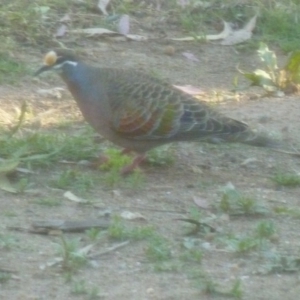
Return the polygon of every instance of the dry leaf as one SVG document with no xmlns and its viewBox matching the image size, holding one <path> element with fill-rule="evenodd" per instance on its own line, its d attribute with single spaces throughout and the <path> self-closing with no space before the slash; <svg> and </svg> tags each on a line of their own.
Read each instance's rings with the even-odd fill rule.
<svg viewBox="0 0 300 300">
<path fill-rule="evenodd" d="M 71 19 L 69 15 L 70 14 L 65 14 L 59 21 L 62 23 L 66 23 L 70 21 L 71 21 Z"/>
<path fill-rule="evenodd" d="M 194 203 L 199 207 L 203 209 L 209 209 L 210 207 L 210 203 L 207 201 L 208 200 L 200 197 L 194 196 L 193 199 Z"/>
<path fill-rule="evenodd" d="M 240 165 L 242 166 L 246 166 L 250 164 L 254 163 L 258 161 L 257 159 L 252 157 L 253 158 L 248 158 L 243 161 Z"/>
<path fill-rule="evenodd" d="M 86 28 L 84 29 L 79 29 L 71 30 L 72 33 L 86 34 L 88 37 L 107 36 L 111 36 L 115 35 L 116 36 L 120 36 L 120 34 L 116 32 L 109 30 L 105 28 Z"/>
<path fill-rule="evenodd" d="M 2 173 L 6 174 L 11 172 L 15 170 L 19 164 L 19 160 L 9 160 L 1 159 L 0 162 L 0 173 Z"/>
<path fill-rule="evenodd" d="M 208 35 L 207 34 L 206 39 L 211 41 L 213 40 L 217 40 L 224 39 L 230 35 L 233 31 L 231 27 L 230 23 L 223 21 L 224 27 L 222 32 L 218 34 L 214 35 Z"/>
<path fill-rule="evenodd" d="M 126 37 L 127 39 L 135 41 L 145 41 L 149 39 L 147 37 L 133 34 L 127 34 Z"/>
<path fill-rule="evenodd" d="M 193 37 L 174 38 L 169 39 L 171 40 L 178 41 L 190 41 L 199 40 L 203 40 L 203 39 L 212 41 L 213 40 L 217 40 L 224 39 L 231 34 L 233 30 L 232 29 L 230 25 L 230 23 L 223 21 L 224 25 L 223 31 L 221 33 L 213 35 L 204 35 Z"/>
<path fill-rule="evenodd" d="M 193 53 L 189 52 L 183 52 L 182 55 L 189 60 L 195 62 L 199 62 L 199 60 Z"/>
<path fill-rule="evenodd" d="M 257 17 L 258 15 L 256 14 L 255 16 L 250 19 L 250 21 L 242 28 L 246 31 L 250 31 L 251 32 L 255 29 Z"/>
<path fill-rule="evenodd" d="M 230 35 L 225 38 L 221 43 L 221 45 L 234 45 L 242 43 L 248 40 L 252 37 L 252 31 L 254 30 L 256 23 L 257 15 L 254 16 L 254 17 L 250 19 L 250 20 L 242 29 L 234 31 L 232 31 Z"/>
<path fill-rule="evenodd" d="M 122 15 L 119 21 L 118 26 L 118 32 L 121 34 L 125 35 L 129 34 L 130 28 L 129 16 L 127 15 Z"/>
<path fill-rule="evenodd" d="M 248 40 L 252 37 L 252 32 L 246 31 L 243 29 L 235 31 L 220 43 L 222 44 L 220 45 L 234 45 L 242 43 Z"/>
<path fill-rule="evenodd" d="M 126 211 L 122 212 L 120 216 L 124 219 L 129 220 L 146 220 L 146 218 L 141 214 L 137 212 L 138 213 L 134 213 L 129 211 Z"/>
<path fill-rule="evenodd" d="M 180 85 L 174 85 L 172 86 L 190 95 L 194 95 L 193 96 L 197 95 L 204 94 L 203 90 L 200 89 L 200 88 L 192 86 L 193 85 L 178 86 Z"/>
<path fill-rule="evenodd" d="M 110 1 L 111 0 L 99 0 L 98 5 L 98 7 L 100 10 L 104 15 L 108 15 L 107 11 L 106 10 L 107 7 Z"/>
<path fill-rule="evenodd" d="M 49 96 L 59 99 L 61 99 L 62 95 L 62 93 L 65 89 L 64 88 L 56 87 L 55 88 L 47 89 L 38 89 L 36 92 L 40 95 L 47 97 Z"/>
<path fill-rule="evenodd" d="M 84 255 L 84 256 L 88 255 L 94 246 L 94 244 L 91 244 L 86 246 L 82 248 L 80 248 L 77 252 L 77 254 Z"/>
<path fill-rule="evenodd" d="M 89 37 L 111 37 L 115 39 L 119 39 L 122 41 L 130 40 L 137 41 L 144 41 L 148 39 L 148 38 L 143 36 L 131 34 L 123 35 L 117 32 L 109 30 L 105 28 L 88 28 L 84 29 L 80 29 L 72 30 L 69 32 L 80 34 L 85 34 Z"/>
<path fill-rule="evenodd" d="M 68 199 L 68 200 L 73 201 L 77 203 L 87 203 L 87 200 L 81 198 L 73 194 L 72 192 L 68 191 L 66 192 L 65 192 L 63 196 Z"/>
<path fill-rule="evenodd" d="M 67 29 L 67 26 L 64 24 L 62 24 L 57 30 L 54 36 L 55 37 L 59 37 L 57 38 L 62 37 L 66 34 Z"/>
<path fill-rule="evenodd" d="M 0 173 L 0 189 L 1 189 L 7 192 L 13 193 L 17 193 L 17 189 L 14 187 L 13 186 L 8 179 L 5 174 L 1 173 L 3 174 Z"/>
</svg>

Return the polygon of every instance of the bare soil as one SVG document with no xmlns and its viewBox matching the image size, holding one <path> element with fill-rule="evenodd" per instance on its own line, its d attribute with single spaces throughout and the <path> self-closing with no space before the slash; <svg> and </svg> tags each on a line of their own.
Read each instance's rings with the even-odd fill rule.
<svg viewBox="0 0 300 300">
<path fill-rule="evenodd" d="M 86 206 L 63 198 L 64 191 L 49 187 L 49 180 L 64 170 L 76 167 L 57 164 L 42 168 L 33 169 L 37 173 L 25 175 L 35 193 L 12 194 L 0 191 L 1 235 L 14 237 L 17 243 L 9 249 L 0 248 L 0 272 L 12 275 L 9 280 L 0 284 L 0 299 L 89 299 L 87 294 L 72 293 L 73 282 L 84 281 L 89 291 L 94 287 L 98 288 L 102 299 L 229 299 L 224 295 L 214 295 L 201 290 L 202 276 L 198 280 L 196 273 L 201 270 L 216 283 L 228 290 L 236 279 L 240 279 L 243 293 L 242 299 L 249 300 L 293 300 L 298 299 L 300 293 L 299 272 L 275 271 L 265 274 L 262 270 L 271 260 L 266 253 L 281 253 L 284 257 L 299 256 L 300 243 L 299 218 L 272 213 L 266 216 L 251 217 L 247 216 L 236 217 L 221 213 L 214 208 L 221 200 L 223 187 L 230 181 L 242 194 L 253 197 L 272 211 L 278 206 L 298 210 L 300 203 L 300 188 L 277 187 L 270 178 L 279 170 L 288 173 L 300 173 L 299 158 L 265 149 L 241 145 L 210 145 L 202 143 L 180 143 L 172 145 L 175 161 L 171 166 L 163 167 L 146 165 L 141 167 L 145 183 L 138 188 L 107 188 L 101 182 L 101 170 L 91 170 L 83 166 L 80 172 L 99 173 L 99 184 L 90 189 L 84 197 L 92 202 Z M 263 91 L 251 89 L 242 92 L 235 97 L 231 92 L 233 78 L 237 75 L 236 66 L 239 62 L 241 69 L 254 70 L 259 64 L 256 54 L 251 50 L 239 52 L 230 47 L 222 47 L 216 44 L 174 43 L 175 54 L 171 56 L 165 54 L 166 44 L 158 41 L 109 43 L 104 41 L 94 41 L 85 44 L 86 60 L 103 66 L 128 67 L 154 72 L 174 84 L 198 86 L 203 90 L 205 100 L 220 100 L 213 105 L 225 114 L 246 122 L 255 128 L 263 129 L 285 140 L 287 144 L 299 144 L 300 113 L 298 96 L 286 96 L 282 98 L 255 97 Z M 131 241 L 128 245 L 92 260 L 72 274 L 72 281 L 68 282 L 60 264 L 48 266 L 57 256 L 57 244 L 61 239 L 56 235 L 43 235 L 12 231 L 10 226 L 29 227 L 33 221 L 54 219 L 71 220 L 84 220 L 98 217 L 105 208 L 117 215 L 126 210 L 142 213 L 146 221 L 123 221 L 132 226 L 151 225 L 160 234 L 168 239 L 172 250 L 170 263 L 178 266 L 165 271 L 158 271 L 153 267 L 160 262 L 150 262 L 146 255 L 147 241 Z M 50 131 L 52 126 L 64 119 L 75 123 L 72 133 L 76 132 L 76 126 L 82 126 L 82 118 L 68 91 L 63 91 L 61 99 L 39 94 L 37 90 L 65 86 L 55 75 L 37 79 L 27 78 L 17 86 L 0 86 L 1 118 L 8 124 L 14 121 L 15 110 L 23 100 L 27 101 L 36 120 L 33 130 Z M 205 235 L 197 234 L 191 237 L 198 243 L 195 249 L 203 251 L 202 262 L 181 261 L 179 257 L 183 249 L 182 243 L 186 237 L 186 225 L 178 218 L 189 218 L 191 209 L 200 211 L 214 228 L 224 236 L 229 233 L 240 235 L 250 233 L 259 221 L 268 220 L 274 223 L 277 233 L 270 249 L 265 253 L 254 249 L 248 254 L 236 254 L 218 242 L 218 233 Z M 93 251 L 102 251 L 121 242 L 103 238 Z M 67 233 L 65 239 L 79 238 L 82 248 L 90 243 L 85 233 Z M 52 207 L 38 204 L 38 199 L 45 198 L 61 200 L 61 205 Z M 40 66 L 41 55 L 34 53 L 27 58 L 34 70 Z M 197 57 L 200 62 L 192 62 L 181 55 L 188 50 Z M 201 199 L 208 207 L 202 208 L 195 205 L 194 199 Z"/>
</svg>

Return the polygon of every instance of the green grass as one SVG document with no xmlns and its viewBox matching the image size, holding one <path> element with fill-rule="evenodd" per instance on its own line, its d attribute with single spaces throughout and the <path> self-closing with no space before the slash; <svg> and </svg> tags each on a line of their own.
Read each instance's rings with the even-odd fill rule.
<svg viewBox="0 0 300 300">
<path fill-rule="evenodd" d="M 53 207 L 62 205 L 62 203 L 61 199 L 57 199 L 48 197 L 45 198 L 37 199 L 32 202 L 39 205 L 50 207 Z"/>
<path fill-rule="evenodd" d="M 18 78 L 26 74 L 27 70 L 25 64 L 11 57 L 7 54 L 1 54 L 0 52 L 0 84 L 4 84 L 6 83 L 11 84 L 16 83 L 18 82 Z M 1 42 L 1 37 L 0 40 Z"/>
<path fill-rule="evenodd" d="M 251 197 L 246 196 L 242 194 L 234 188 L 234 186 L 229 185 L 224 188 L 221 200 L 217 207 L 220 211 L 225 212 L 231 215 L 249 215 L 247 216 L 254 215 L 265 215 L 269 213 L 269 211 L 264 205 L 260 203 L 255 199 Z"/>
<path fill-rule="evenodd" d="M 273 209 L 276 214 L 282 215 L 286 215 L 291 216 L 295 218 L 300 218 L 300 209 L 297 207 L 289 208 L 291 207 L 281 206 L 276 206 L 278 207 L 274 207 L 274 209 Z"/>
<path fill-rule="evenodd" d="M 171 259 L 171 248 L 169 242 L 166 238 L 157 235 L 149 239 L 149 241 L 145 251 L 146 252 L 146 256 L 150 261 L 154 262 L 158 262 L 165 261 Z"/>
<path fill-rule="evenodd" d="M 234 299 L 242 299 L 243 295 L 243 291 L 241 283 L 241 280 L 237 279 L 232 282 L 229 282 L 230 286 L 226 285 L 221 285 L 208 274 L 200 269 L 195 272 L 194 271 L 192 275 L 194 283 L 194 286 L 199 289 L 202 293 L 217 299 L 219 298 Z"/>
<path fill-rule="evenodd" d="M 91 242 L 95 242 L 99 240 L 103 235 L 103 231 L 98 228 L 91 228 L 87 230 L 86 229 L 85 233 L 87 237 L 88 237 Z"/>
<path fill-rule="evenodd" d="M 270 248 L 270 243 L 277 241 L 277 236 L 276 238 L 277 231 L 276 227 L 272 221 L 263 220 L 257 223 L 255 227 L 252 231 L 245 233 L 241 235 L 237 234 L 230 234 L 219 237 L 220 242 L 226 245 L 229 250 L 235 253 L 240 254 L 246 254 L 255 251 L 262 251 Z"/>
<path fill-rule="evenodd" d="M 260 18 L 259 25 L 257 28 L 262 37 L 263 41 L 277 45 L 287 52 L 298 49 L 300 48 L 300 22 L 299 18 L 300 14 L 300 4 L 293 1 L 281 1 L 281 5 L 276 5 L 274 1 L 270 7 L 263 7 L 262 11 L 262 15 Z"/>
<path fill-rule="evenodd" d="M 156 235 L 154 228 L 150 226 L 128 227 L 121 218 L 116 216 L 115 218 L 114 216 L 112 223 L 109 228 L 108 231 L 108 236 L 113 239 L 122 240 L 132 239 L 135 240 L 140 240 L 147 239 Z"/>
<path fill-rule="evenodd" d="M 234 24 L 241 28 L 254 16 L 257 11 L 260 11 L 255 30 L 255 36 L 247 44 L 251 45 L 255 41 L 263 41 L 270 44 L 276 45 L 286 52 L 292 51 L 300 48 L 300 28 L 299 24 L 300 8 L 300 3 L 297 1 L 265 1 L 258 0 L 254 1 L 249 1 L 238 5 L 236 1 L 210 1 L 207 9 L 197 5 L 191 1 L 191 5 L 188 5 L 183 8 L 179 6 L 174 5 L 170 11 L 170 17 L 177 21 L 182 30 L 189 32 L 189 35 L 199 35 L 203 33 L 213 32 L 212 31 L 217 23 L 221 24 L 221 19 Z M 240 48 L 239 44 L 237 47 Z"/>
<path fill-rule="evenodd" d="M 65 271 L 72 273 L 74 272 L 87 263 L 87 259 L 86 254 L 81 252 L 80 249 L 80 240 L 78 239 L 66 239 L 62 234 L 60 242 L 56 244 L 57 248 L 57 253 L 62 259 L 62 269 Z"/>
<path fill-rule="evenodd" d="M 278 172 L 278 173 L 271 178 L 271 180 L 280 186 L 292 187 L 296 187 L 300 185 L 300 176 L 296 174 L 294 174 Z"/>
<path fill-rule="evenodd" d="M 1 284 L 5 283 L 10 280 L 12 276 L 11 275 L 11 274 L 4 272 L 0 271 L 0 282 Z"/>
<path fill-rule="evenodd" d="M 298 1 L 288 0 L 274 1 L 249 1 L 239 4 L 235 1 L 209 1 L 207 7 L 197 5 L 197 1 L 191 1 L 191 5 L 180 7 L 175 0 L 161 4 L 160 15 L 171 24 L 177 24 L 179 31 L 197 35 L 215 32 L 221 30 L 216 28 L 216 24 L 221 24 L 223 19 L 242 27 L 259 9 L 260 13 L 254 35 L 261 41 L 278 45 L 286 52 L 300 48 L 299 34 L 300 32 L 299 25 L 300 5 Z M 110 23 L 116 22 L 118 15 L 127 14 L 138 18 L 148 16 L 155 12 L 155 5 L 146 2 L 134 1 L 124 1 L 118 0 L 111 2 L 109 11 L 110 17 L 92 18 L 95 5 L 94 1 L 86 1 L 79 5 L 71 4 L 66 1 L 50 0 L 37 0 L 30 4 L 21 0 L 17 0 L 12 2 L 4 1 L 0 4 L 0 32 L 2 49 L 0 52 L 7 53 L 11 50 L 17 49 L 21 46 L 32 46 L 42 48 L 48 48 L 59 43 L 52 40 L 60 19 L 68 10 L 72 10 L 72 25 L 76 28 L 84 28 L 100 26 L 111 27 Z M 66 42 L 66 47 L 73 48 Z"/>
<path fill-rule="evenodd" d="M 110 148 L 104 151 L 104 156 L 106 156 L 108 160 L 107 162 L 103 164 L 99 167 L 101 171 L 104 171 L 104 175 L 102 178 L 102 182 L 107 186 L 111 188 L 118 186 L 121 186 L 131 188 L 139 188 L 143 186 L 144 180 L 143 174 L 141 173 L 139 169 L 133 170 L 133 172 L 124 177 L 121 173 L 122 169 L 128 165 L 132 163 L 133 158 L 127 155 L 121 153 L 119 149 Z"/>
<path fill-rule="evenodd" d="M 55 188 L 62 189 L 70 189 L 81 192 L 85 192 L 91 189 L 95 184 L 95 178 L 94 174 L 89 174 L 88 170 L 80 169 L 67 169 L 69 170 L 62 171 L 56 178 L 51 181 L 51 186 Z"/>
<path fill-rule="evenodd" d="M 99 148 L 92 140 L 92 136 L 83 133 L 80 135 L 71 135 L 66 133 L 55 131 L 50 133 L 39 131 L 37 131 L 31 134 L 27 134 L 20 129 L 19 132 L 12 137 L 6 136 L 5 138 L 5 133 L 1 133 L 3 137 L 1 143 L 0 156 L 4 158 L 17 159 L 25 162 L 30 165 L 48 166 L 51 163 L 64 159 L 74 161 L 86 160 L 96 156 L 98 154 Z"/>
<path fill-rule="evenodd" d="M 16 238 L 10 235 L 6 234 L 0 234 L 0 249 L 10 250 L 14 248 L 17 244 L 17 242 Z"/>
<path fill-rule="evenodd" d="M 75 296 L 77 296 L 84 295 L 86 300 L 100 299 L 99 292 L 99 288 L 96 286 L 94 286 L 90 287 L 88 283 L 84 280 L 77 280 L 73 282 L 72 283 L 71 290 L 71 294 Z"/>
</svg>

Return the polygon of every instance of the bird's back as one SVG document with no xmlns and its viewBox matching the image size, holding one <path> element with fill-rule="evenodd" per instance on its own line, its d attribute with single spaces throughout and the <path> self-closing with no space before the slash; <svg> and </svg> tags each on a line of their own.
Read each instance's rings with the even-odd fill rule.
<svg viewBox="0 0 300 300">
<path fill-rule="evenodd" d="M 102 75 L 105 82 L 105 92 L 111 108 L 111 125 L 117 133 L 131 139 L 146 140 L 159 140 L 168 139 L 168 141 L 185 141 L 213 137 L 223 139 L 234 139 L 234 136 L 242 133 L 248 130 L 248 126 L 243 123 L 224 116 L 220 114 L 214 109 L 204 102 L 199 100 L 176 89 L 169 84 L 159 79 L 143 73 L 132 70 L 114 69 L 101 69 Z"/>
<path fill-rule="evenodd" d="M 135 70 L 91 67 L 82 64 L 80 72 L 81 76 L 78 80 L 76 74 L 72 88 L 69 78 L 65 79 L 79 106 L 85 118 L 98 132 L 114 142 L 124 147 L 131 143 L 133 150 L 146 150 L 161 144 L 178 141 L 204 140 L 213 141 L 241 142 L 261 146 L 268 146 L 268 139 L 257 137 L 248 127 L 245 123 L 229 118 L 219 113 L 204 102 L 184 93 L 165 82 L 155 77 Z"/>
</svg>

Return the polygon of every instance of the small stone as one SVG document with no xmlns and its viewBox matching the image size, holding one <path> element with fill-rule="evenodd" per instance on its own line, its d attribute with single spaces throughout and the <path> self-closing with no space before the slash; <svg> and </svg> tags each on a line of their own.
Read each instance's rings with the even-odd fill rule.
<svg viewBox="0 0 300 300">
<path fill-rule="evenodd" d="M 154 289 L 151 287 L 147 289 L 146 292 L 148 294 L 153 294 L 154 293 Z"/>
<path fill-rule="evenodd" d="M 164 54 L 171 56 L 172 56 L 174 55 L 176 50 L 175 49 L 174 47 L 169 45 L 170 46 L 166 46 L 164 49 Z"/>
</svg>

